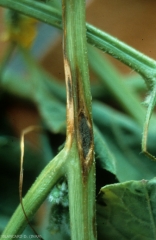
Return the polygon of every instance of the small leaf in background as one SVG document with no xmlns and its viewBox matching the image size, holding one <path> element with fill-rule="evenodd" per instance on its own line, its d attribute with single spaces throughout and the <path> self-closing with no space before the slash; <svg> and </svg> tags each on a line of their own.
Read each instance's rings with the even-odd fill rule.
<svg viewBox="0 0 156 240">
<path fill-rule="evenodd" d="M 99 195 L 97 203 L 97 212 L 98 234 L 98 239 L 101 240 L 105 239 L 110 240 L 120 239 L 121 240 L 152 240 L 156 239 L 156 178 L 149 181 L 144 180 L 138 181 L 130 181 L 122 183 L 110 185 L 102 188 Z"/>
</svg>

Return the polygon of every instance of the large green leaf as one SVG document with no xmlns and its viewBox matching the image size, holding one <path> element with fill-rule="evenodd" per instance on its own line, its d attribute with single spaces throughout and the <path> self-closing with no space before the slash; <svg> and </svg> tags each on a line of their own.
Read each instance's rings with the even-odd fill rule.
<svg viewBox="0 0 156 240">
<path fill-rule="evenodd" d="M 152 240 L 156 239 L 156 178 L 149 181 L 145 180 L 137 181 L 132 181 L 116 184 L 106 186 L 101 189 L 97 203 L 97 207 L 98 239 L 101 240 L 105 239 L 109 240 L 113 240 L 117 239 L 124 240 Z"/>
</svg>

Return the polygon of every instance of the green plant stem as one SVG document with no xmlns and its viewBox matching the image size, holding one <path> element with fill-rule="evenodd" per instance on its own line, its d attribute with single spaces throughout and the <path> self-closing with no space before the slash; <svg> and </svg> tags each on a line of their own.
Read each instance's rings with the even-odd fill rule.
<svg viewBox="0 0 156 240">
<path fill-rule="evenodd" d="M 31 17 L 33 17 L 43 22 L 53 25 L 52 23 L 54 23 L 54 26 L 60 28 L 62 28 L 62 21 L 61 14 L 59 11 L 59 10 L 52 6 L 35 1 L 23 0 L 19 0 L 13 1 L 15 0 L 10 0 L 4 1 L 6 0 L 1 0 L 0 3 L 1 6 L 4 7 L 17 11 Z"/>
<path fill-rule="evenodd" d="M 68 153 L 66 150 L 62 150 L 45 168 L 41 173 L 26 195 L 23 200 L 24 208 L 27 215 L 30 220 L 33 217 L 37 210 L 46 198 L 50 192 L 52 188 L 57 182 L 65 173 L 65 165 L 67 161 L 68 157 Z M 14 236 L 22 233 L 27 224 L 27 221 L 22 210 L 21 205 L 19 205 L 19 206 L 11 218 L 9 222 L 3 232 L 0 239 L 6 239 L 6 235 L 14 235 Z"/>
<path fill-rule="evenodd" d="M 153 77 L 156 77 L 156 61 L 148 57 L 142 53 L 124 43 L 116 38 L 115 38 L 95 27 L 89 24 L 87 24 L 87 35 L 88 43 L 95 46 L 101 50 L 107 53 L 120 61 L 134 70 L 140 74 L 146 79 L 150 81 L 152 84 L 153 80 Z M 147 80 L 146 82 L 149 87 L 149 84 Z"/>
<path fill-rule="evenodd" d="M 149 124 L 152 114 L 154 108 L 156 104 L 156 83 L 153 87 L 153 89 L 150 95 L 150 97 L 147 110 L 146 118 L 144 124 L 143 134 L 142 141 L 142 149 L 143 153 L 147 155 L 150 158 L 155 161 L 156 161 L 156 157 L 152 155 L 152 154 L 148 152 L 147 147 L 147 140 L 148 136 Z M 154 125 L 155 127 L 155 124 Z"/>
<path fill-rule="evenodd" d="M 77 150 L 77 144 L 75 140 L 74 140 L 70 149 L 70 154 L 71 154 L 68 160 L 69 160 L 67 165 L 67 174 L 69 194 L 70 223 L 71 233 L 71 239 L 78 240 L 80 239 L 83 240 L 89 239 L 90 240 L 96 239 L 96 230 L 95 197 L 95 169 L 93 165 L 88 171 L 87 176 L 86 182 L 85 180 L 84 182 L 82 166 L 80 159 L 79 153 Z"/>
<path fill-rule="evenodd" d="M 67 93 L 67 136 L 65 149 L 68 148 L 73 157 L 70 157 L 71 161 L 68 167 L 68 172 L 67 176 L 69 188 L 69 202 L 70 214 L 71 238 L 75 240 L 84 240 L 88 239 L 91 240 L 96 239 L 95 203 L 95 170 L 93 146 L 93 134 L 91 110 L 91 98 L 89 78 L 87 56 L 86 36 L 85 15 L 85 0 L 63 0 L 63 19 L 64 41 L 63 45 L 64 47 L 64 60 L 65 74 Z"/>
<path fill-rule="evenodd" d="M 95 46 L 105 52 L 122 62 L 139 73 L 139 74 L 143 76 L 149 88 L 151 83 L 155 80 L 156 76 L 156 61 L 146 56 L 140 52 L 131 47 L 119 40 L 91 25 L 87 23 L 86 25 L 87 31 L 87 40 L 91 45 Z M 51 6 L 51 7 L 45 4 L 40 3 L 36 1 L 26 0 L 0 0 L 0 5 L 4 7 L 10 8 L 18 11 L 29 16 L 36 18 L 41 21 L 54 26 L 61 29 L 62 28 L 61 13 L 55 8 Z"/>
</svg>

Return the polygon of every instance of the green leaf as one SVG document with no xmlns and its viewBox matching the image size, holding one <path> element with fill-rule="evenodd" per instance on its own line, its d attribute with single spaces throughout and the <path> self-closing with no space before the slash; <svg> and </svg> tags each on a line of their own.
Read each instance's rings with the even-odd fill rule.
<svg viewBox="0 0 156 240">
<path fill-rule="evenodd" d="M 42 118 L 46 124 L 46 125 L 52 132 L 57 133 L 63 133 L 65 132 L 65 128 L 66 110 L 65 106 L 52 96 L 45 91 L 46 92 L 41 91 L 39 96 L 36 101 L 38 109 Z"/>
<path fill-rule="evenodd" d="M 31 56 L 29 52 L 25 51 L 25 49 L 21 48 L 20 47 L 20 52 L 22 55 L 29 70 L 30 77 L 34 80 L 32 81 L 31 82 L 31 94 L 34 95 L 34 101 L 37 106 L 38 109 L 42 118 L 45 122 L 47 127 L 54 133 L 63 132 L 65 131 L 65 127 L 66 111 L 65 105 L 60 102 L 52 92 L 53 91 L 50 92 L 48 87 L 45 83 L 44 79 L 46 78 L 44 73 L 36 63 Z M 35 87 L 35 92 L 34 90 Z"/>
<path fill-rule="evenodd" d="M 66 98 L 65 91 L 63 85 L 59 84 L 51 77 L 44 73 L 44 71 L 38 67 L 36 63 L 36 67 L 35 71 L 30 71 L 30 67 L 28 74 L 29 74 L 29 78 L 22 76 L 23 80 L 21 82 L 21 76 L 17 74 L 10 70 L 6 71 L 3 77 L 1 85 L 4 90 L 18 97 L 31 102 L 35 103 L 36 107 L 37 107 L 41 117 L 45 124 L 48 129 L 55 133 L 61 132 L 65 133 L 66 108 L 64 103 Z M 37 91 L 34 91 L 34 87 L 35 89 Z"/>
<path fill-rule="evenodd" d="M 101 189 L 98 199 L 97 204 L 97 212 L 98 234 L 98 239 L 101 240 L 105 239 L 110 240 L 118 239 L 123 240 L 152 240 L 156 239 L 156 178 L 149 181 L 144 180 L 138 181 L 131 181 L 118 184 L 109 185 Z"/>
<path fill-rule="evenodd" d="M 116 174 L 116 160 L 113 153 L 110 150 L 106 143 L 104 138 L 100 132 L 97 127 L 94 126 L 94 142 L 95 148 L 96 160 L 98 160 L 101 167 L 109 171 L 114 174 Z"/>
<path fill-rule="evenodd" d="M 114 155 L 116 173 L 115 174 L 118 180 L 121 182 L 132 180 L 150 179 L 155 177 L 155 162 L 144 156 L 141 152 L 140 139 L 141 141 L 142 131 L 140 127 L 131 119 L 125 115 L 99 102 L 93 102 L 93 112 L 94 122 L 100 131 L 100 134 L 106 143 L 110 152 Z M 155 145 L 156 137 L 154 131 L 149 131 L 149 150 L 155 155 Z M 103 156 L 107 153 L 103 144 L 103 151 L 105 152 L 100 153 L 101 148 L 96 148 L 95 144 L 95 151 L 99 156 Z M 99 160 L 104 162 L 108 160 L 105 158 L 100 158 Z M 110 171 L 104 164 L 103 167 Z"/>
<path fill-rule="evenodd" d="M 122 109 L 126 112 L 142 126 L 143 124 L 145 113 L 145 109 L 141 105 L 139 100 L 137 96 L 132 90 L 132 89 L 127 87 L 121 76 L 113 66 L 107 59 L 94 49 L 90 47 L 88 50 L 89 63 L 93 71 L 99 79 L 101 83 L 109 92 L 117 102 Z"/>
</svg>

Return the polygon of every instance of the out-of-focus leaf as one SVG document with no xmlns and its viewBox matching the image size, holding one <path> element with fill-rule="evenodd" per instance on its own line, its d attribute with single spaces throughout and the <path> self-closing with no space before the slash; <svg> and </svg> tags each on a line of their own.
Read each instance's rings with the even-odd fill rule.
<svg viewBox="0 0 156 240">
<path fill-rule="evenodd" d="M 7 218 L 6 215 L 1 215 L 0 218 L 0 235 L 2 233 L 4 228 L 9 220 L 8 216 Z"/>
<path fill-rule="evenodd" d="M 114 155 L 115 153 L 116 165 L 116 175 L 117 179 L 121 182 L 128 181 L 133 179 L 134 180 L 148 179 L 148 180 L 154 177 L 155 177 L 155 162 L 147 158 L 142 154 L 140 154 L 139 149 L 134 151 L 129 148 L 125 149 L 124 151 L 117 145 L 116 140 L 115 138 L 113 143 L 112 139 L 107 136 L 105 138 L 110 150 Z"/>
<path fill-rule="evenodd" d="M 133 74 L 131 75 L 126 77 L 126 82 L 127 86 L 133 89 L 133 91 L 138 92 L 143 92 L 147 91 L 147 87 L 142 77 L 140 77 L 142 76 L 137 74 Z"/>
<path fill-rule="evenodd" d="M 124 81 L 122 81 L 122 77 L 116 70 L 112 65 L 111 63 L 107 61 L 108 60 L 101 56 L 99 52 L 95 51 L 96 50 L 91 47 L 89 47 L 88 52 L 89 62 L 94 72 L 99 78 L 99 79 L 104 86 L 106 86 L 110 93 L 113 97 L 119 104 L 120 107 L 134 119 L 135 119 L 135 121 L 141 125 L 143 124 L 143 120 L 145 112 L 145 109 L 140 104 L 140 102 L 137 95 L 132 91 L 132 89 L 127 87 Z"/>
<path fill-rule="evenodd" d="M 128 131 L 128 130 L 136 134 L 136 136 L 140 134 L 141 137 L 141 132 L 142 130 L 140 126 L 128 116 L 112 108 L 105 104 L 98 101 L 94 101 L 93 104 L 93 118 L 95 123 L 99 126 L 100 126 L 100 130 L 103 127 L 107 127 L 111 125 L 114 122 L 120 126 L 124 129 Z M 138 138 L 137 139 L 138 141 Z"/>
<path fill-rule="evenodd" d="M 101 167 L 109 171 L 114 174 L 116 174 L 116 163 L 115 158 L 113 154 L 110 150 L 104 139 L 104 138 L 101 134 L 97 127 L 94 126 L 94 140 L 95 150 L 96 158 L 98 161 Z"/>
<path fill-rule="evenodd" d="M 62 103 L 62 99 L 65 103 L 65 90 L 63 86 L 59 88 L 58 84 L 52 79 L 40 69 L 29 56 L 29 54 L 27 54 L 26 62 L 29 68 L 28 77 L 23 81 L 17 76 L 12 73 L 12 74 L 15 79 L 16 86 L 12 80 L 11 85 L 9 79 L 13 80 L 9 71 L 4 74 L 2 84 L 3 88 L 8 90 L 9 89 L 11 93 L 15 94 L 15 95 L 26 99 L 34 102 L 38 109 L 42 119 L 44 120 L 45 124 L 48 128 L 50 130 L 55 133 L 65 132 L 66 109 L 65 104 Z"/>
<path fill-rule="evenodd" d="M 3 164 L 3 168 L 5 165 L 7 169 L 12 168 L 10 169 L 19 171 L 20 159 L 20 141 L 14 137 L 2 136 L 0 136 L 0 160 L 1 158 L 0 164 Z M 29 144 L 25 143 L 25 159 L 24 166 L 25 170 L 30 170 L 31 172 L 33 168 L 34 169 L 37 171 L 41 171 L 39 170 L 46 164 L 44 160 L 44 153 L 39 150 L 39 149 L 35 151 Z"/>
<path fill-rule="evenodd" d="M 64 133 L 65 131 L 65 127 L 66 121 L 65 123 L 66 117 L 66 110 L 65 105 L 58 101 L 46 91 L 45 92 L 41 91 L 38 96 L 35 100 L 37 104 L 37 106 L 41 116 L 45 123 L 49 130 L 50 129 L 52 132 L 57 133 Z"/>
<path fill-rule="evenodd" d="M 56 133 L 60 132 L 64 132 L 65 124 L 66 109 L 64 105 L 51 93 L 49 91 L 44 82 L 44 74 L 42 71 L 32 58 L 28 52 L 23 49 L 21 49 L 21 53 L 29 70 L 29 74 L 32 80 L 31 83 L 32 90 L 32 94 L 34 94 L 34 100 L 42 117 L 46 124 L 52 132 Z"/>
<path fill-rule="evenodd" d="M 118 184 L 109 185 L 101 189 L 99 197 L 97 203 L 97 212 L 98 234 L 98 239 L 101 240 L 105 239 L 110 240 L 118 239 L 123 240 L 133 240 L 131 239 L 140 240 L 152 240 L 156 239 L 156 178 L 149 181 L 142 180 L 140 181 L 131 181 Z"/>
<path fill-rule="evenodd" d="M 113 153 L 115 161 L 117 179 L 121 182 L 131 180 L 151 179 L 151 178 L 155 177 L 155 167 L 156 167 L 155 163 L 146 157 L 141 152 L 141 147 L 140 143 L 142 134 L 141 128 L 133 121 L 128 117 L 121 113 L 108 107 L 101 103 L 95 102 L 93 105 L 93 113 L 94 121 L 100 130 L 100 134 L 104 137 L 110 152 Z M 151 151 L 155 151 L 155 133 L 152 131 L 150 131 L 149 136 L 149 145 Z"/>
</svg>

